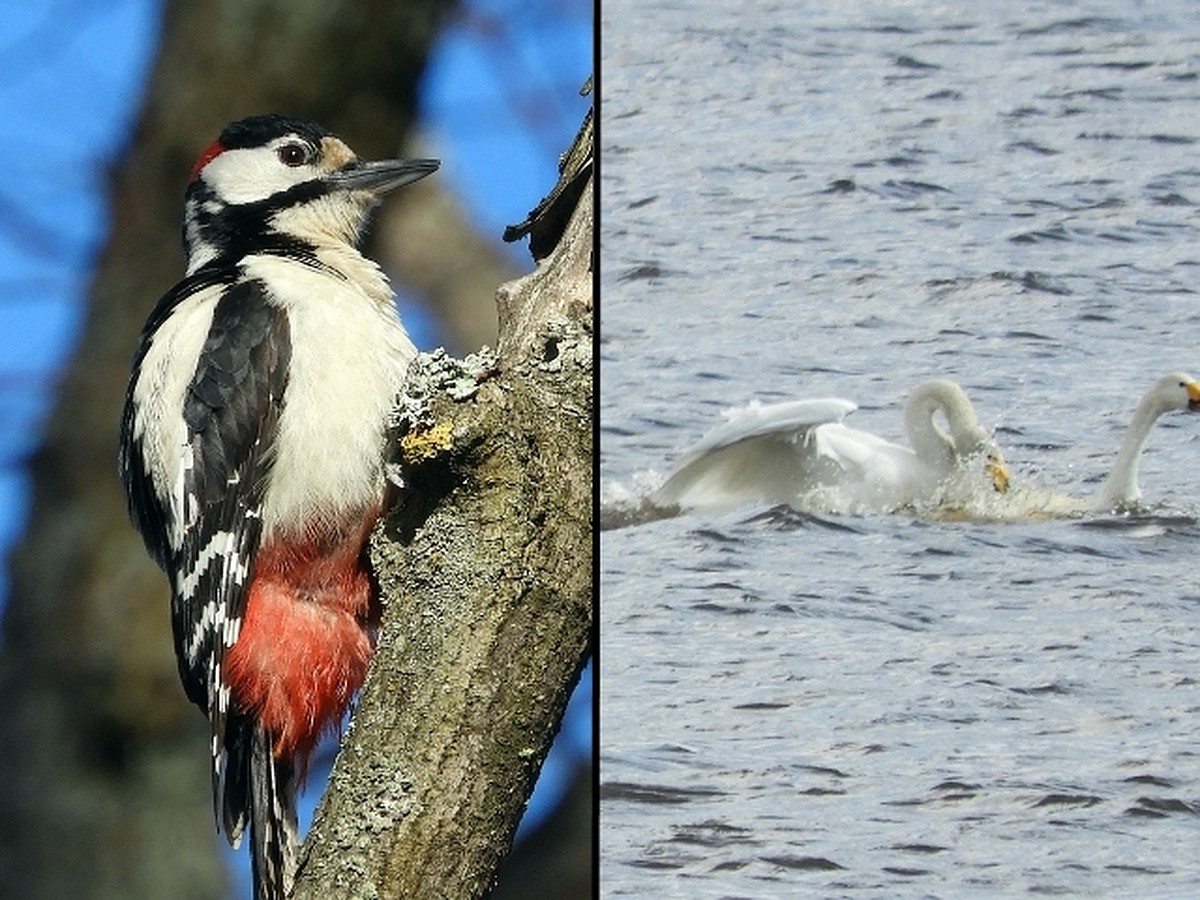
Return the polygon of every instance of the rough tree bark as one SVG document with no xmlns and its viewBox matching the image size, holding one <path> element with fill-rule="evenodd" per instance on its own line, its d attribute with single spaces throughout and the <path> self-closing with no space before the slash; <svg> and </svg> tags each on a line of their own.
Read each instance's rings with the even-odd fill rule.
<svg viewBox="0 0 1200 900">
<path fill-rule="evenodd" d="M 166 586 L 126 519 L 114 461 L 121 399 L 138 331 L 154 301 L 183 272 L 178 233 L 184 179 L 197 152 L 232 118 L 270 110 L 306 115 L 339 132 L 364 156 L 394 155 L 414 114 L 417 81 L 430 45 L 454 5 L 433 0 L 172 0 L 165 9 L 161 46 L 133 143 L 113 173 L 112 229 L 91 286 L 87 323 L 38 451 L 30 461 L 35 495 L 25 536 L 10 558 L 11 588 L 0 652 L 0 755 L 0 898 L 225 898 L 229 892 L 211 813 L 204 718 L 183 698 L 171 649 Z M 439 243 L 455 247 L 461 239 L 446 235 Z M 397 197 L 389 206 L 407 206 L 413 198 Z"/>
<path fill-rule="evenodd" d="M 552 220 L 551 235 L 534 225 L 532 249 L 546 254 L 533 274 L 500 288 L 500 345 L 493 365 L 462 367 L 436 356 L 415 372 L 397 458 L 407 487 L 400 504 L 373 537 L 373 557 L 387 604 L 376 660 L 304 850 L 295 900 L 335 897 L 476 898 L 490 890 L 590 645 L 592 618 L 593 398 L 591 120 L 589 116 L 560 182 L 572 186 L 538 220 Z"/>
</svg>

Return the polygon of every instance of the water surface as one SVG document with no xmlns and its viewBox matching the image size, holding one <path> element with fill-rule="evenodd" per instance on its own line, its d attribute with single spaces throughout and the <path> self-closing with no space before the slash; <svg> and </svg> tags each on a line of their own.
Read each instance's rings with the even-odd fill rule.
<svg viewBox="0 0 1200 900">
<path fill-rule="evenodd" d="M 638 501 L 727 406 L 838 395 L 859 403 L 851 424 L 902 440 L 900 406 L 913 385 L 935 375 L 960 381 L 1004 450 L 1015 482 L 1085 496 L 1098 488 L 1138 396 L 1164 371 L 1200 369 L 1195 285 L 1200 282 L 1200 10 L 1185 3 L 751 3 L 610 1 L 603 4 L 601 479 L 607 507 Z M 679 517 L 604 532 L 601 539 L 601 890 L 603 897 L 966 896 L 1025 892 L 1187 897 L 1200 889 L 1200 634 L 1196 567 L 1200 417 L 1177 414 L 1158 423 L 1142 461 L 1145 514 L 1060 521 L 804 515 L 780 506 Z"/>
</svg>

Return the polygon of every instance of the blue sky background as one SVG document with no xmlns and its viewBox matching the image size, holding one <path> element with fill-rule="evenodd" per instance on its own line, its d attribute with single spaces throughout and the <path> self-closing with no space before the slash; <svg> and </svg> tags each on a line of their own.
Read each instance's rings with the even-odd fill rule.
<svg viewBox="0 0 1200 900">
<path fill-rule="evenodd" d="M 78 338 L 92 261 L 105 240 L 107 221 L 106 173 L 136 121 L 144 83 L 156 49 L 161 0 L 8 0 L 0 33 L 0 246 L 0 553 L 7 554 L 24 525 L 30 493 L 23 462 L 39 441 L 41 423 L 52 404 L 57 376 Z M 499 237 L 504 225 L 519 222 L 556 181 L 558 155 L 567 148 L 591 101 L 577 91 L 592 69 L 592 5 L 590 0 L 465 0 L 463 15 L 441 40 L 423 85 L 425 151 L 442 159 L 439 175 L 458 195 L 484 235 Z M 527 831 L 552 808 L 570 771 L 570 759 L 592 755 L 590 670 L 572 701 L 562 735 L 544 771 L 522 831 Z M 416 310 L 401 310 L 418 346 L 427 350 L 441 343 L 436 323 Z M 522 270 L 531 267 L 524 242 L 507 249 Z M 305 815 L 320 795 L 322 776 L 314 771 Z M 0 606 L 8 593 L 7 574 L 0 570 Z M 215 136 L 196 135 L 198 152 Z M 147 314 L 156 298 L 146 297 Z"/>
</svg>

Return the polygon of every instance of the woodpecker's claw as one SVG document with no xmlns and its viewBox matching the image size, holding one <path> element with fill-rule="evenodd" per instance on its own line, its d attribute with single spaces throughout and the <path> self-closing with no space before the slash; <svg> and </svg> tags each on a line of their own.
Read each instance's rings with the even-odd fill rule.
<svg viewBox="0 0 1200 900">
<path fill-rule="evenodd" d="M 376 193 L 384 193 L 416 181 L 436 171 L 440 165 L 440 161 L 435 159 L 397 159 L 366 162 L 355 161 L 326 177 L 328 182 L 337 187 L 349 190 L 367 190 Z"/>
</svg>

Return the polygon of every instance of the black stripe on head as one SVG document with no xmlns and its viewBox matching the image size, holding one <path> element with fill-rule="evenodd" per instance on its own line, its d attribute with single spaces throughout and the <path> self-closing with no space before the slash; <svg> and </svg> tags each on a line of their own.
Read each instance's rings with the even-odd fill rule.
<svg viewBox="0 0 1200 900">
<path fill-rule="evenodd" d="M 278 138 L 291 134 L 296 134 L 316 147 L 320 145 L 322 138 L 333 134 L 318 124 L 305 119 L 277 114 L 266 114 L 244 118 L 230 124 L 220 133 L 219 141 L 225 150 L 251 148 L 263 146 Z"/>
<path fill-rule="evenodd" d="M 292 256 L 311 255 L 313 246 L 301 238 L 275 231 L 270 225 L 270 220 L 279 210 L 309 202 L 334 190 L 330 185 L 319 179 L 303 182 L 262 200 L 236 205 L 220 203 L 213 189 L 202 179 L 196 179 L 188 186 L 187 199 L 199 243 L 210 247 L 216 257 L 237 260 L 249 253 L 278 253 Z M 191 245 L 188 224 L 185 219 L 182 238 L 185 255 L 190 258 L 196 248 Z"/>
</svg>

